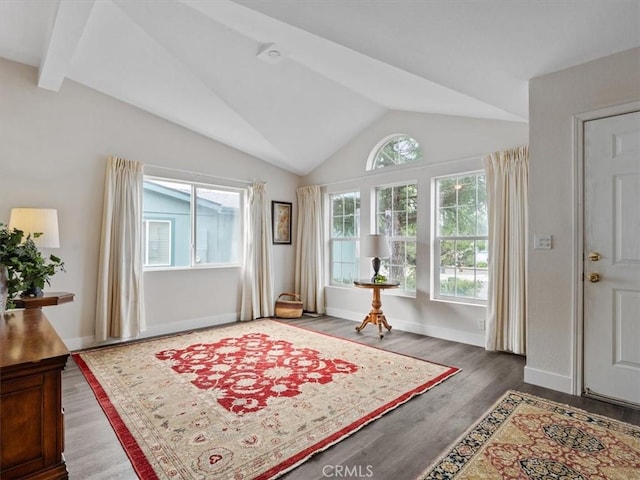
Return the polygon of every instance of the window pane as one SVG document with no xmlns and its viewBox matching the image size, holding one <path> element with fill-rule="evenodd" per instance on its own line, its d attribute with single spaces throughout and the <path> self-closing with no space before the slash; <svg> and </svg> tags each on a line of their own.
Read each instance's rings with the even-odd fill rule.
<svg viewBox="0 0 640 480">
<path fill-rule="evenodd" d="M 355 204 L 353 196 L 353 194 L 345 194 L 344 197 L 344 214 L 347 215 L 354 215 L 355 213 Z"/>
<path fill-rule="evenodd" d="M 456 240 L 457 260 L 457 265 L 460 267 L 474 266 L 475 262 L 475 241 L 469 240 Z"/>
<path fill-rule="evenodd" d="M 438 199 L 440 207 L 455 207 L 457 203 L 455 184 L 456 186 L 456 180 L 451 178 L 446 178 L 438 181 Z"/>
<path fill-rule="evenodd" d="M 409 291 L 415 291 L 415 268 L 416 264 L 415 241 L 417 230 L 417 185 L 411 184 L 389 187 L 381 187 L 376 190 L 376 232 L 387 235 L 390 245 L 391 255 L 390 259 L 383 259 L 381 273 L 387 276 L 389 280 L 401 282 L 400 288 Z"/>
<path fill-rule="evenodd" d="M 185 182 L 145 177 L 143 196 L 143 220 L 145 224 L 145 266 L 161 265 L 187 267 L 197 264 L 238 264 L 242 255 L 241 238 L 241 210 L 242 192 L 222 188 L 202 187 Z M 165 232 L 168 227 L 170 231 L 169 242 L 169 252 L 151 251 L 153 235 Z M 167 222 L 161 227 L 157 222 Z M 195 236 L 192 240 L 192 231 Z M 192 210 L 195 214 L 192 218 Z"/>
<path fill-rule="evenodd" d="M 343 197 L 340 195 L 332 195 L 332 213 L 334 217 L 339 217 L 343 215 L 344 213 L 344 204 Z"/>
<path fill-rule="evenodd" d="M 376 225 L 376 233 L 383 233 L 388 236 L 392 235 L 391 234 L 391 225 L 392 227 L 391 218 L 391 211 L 388 211 L 388 214 L 384 212 L 376 215 L 377 220 Z"/>
<path fill-rule="evenodd" d="M 405 261 L 405 242 L 397 241 L 390 242 L 391 258 L 391 265 L 404 265 Z"/>
<path fill-rule="evenodd" d="M 358 278 L 359 262 L 357 247 L 359 242 L 359 226 L 360 204 L 359 191 L 340 194 L 331 194 L 330 199 L 332 207 L 331 212 L 331 240 L 330 283 L 335 285 L 352 284 L 354 280 Z"/>
<path fill-rule="evenodd" d="M 161 220 L 169 222 L 172 226 L 171 250 L 170 263 L 166 266 L 189 266 L 191 254 L 191 186 L 185 183 L 151 179 L 145 178 L 143 193 L 143 221 Z"/>
<path fill-rule="evenodd" d="M 394 212 L 392 215 L 392 223 L 391 236 L 396 237 L 403 237 L 407 235 L 405 235 L 406 229 L 406 212 Z"/>
<path fill-rule="evenodd" d="M 377 212 L 382 213 L 392 209 L 392 188 L 382 188 L 377 190 L 376 198 Z"/>
<path fill-rule="evenodd" d="M 457 191 L 457 205 L 468 205 L 475 206 L 476 202 L 476 184 L 475 177 L 462 177 L 464 178 L 459 178 L 455 188 Z"/>
<path fill-rule="evenodd" d="M 343 228 L 343 236 L 352 238 L 356 236 L 356 232 L 355 215 L 349 215 L 344 217 Z"/>
<path fill-rule="evenodd" d="M 438 217 L 437 226 L 434 240 L 439 250 L 439 264 L 432 267 L 440 269 L 433 275 L 437 282 L 433 293 L 437 297 L 455 297 L 480 301 L 486 300 L 488 283 L 488 243 L 486 239 L 488 231 L 486 196 L 486 180 L 483 174 L 468 174 L 455 177 L 446 177 L 435 181 L 438 203 L 435 207 Z M 450 237 L 445 240 L 441 237 Z"/>
<path fill-rule="evenodd" d="M 396 187 L 392 189 L 393 193 L 392 195 L 393 197 L 392 202 L 394 211 L 406 211 L 407 207 L 407 186 L 399 186 L 401 187 Z"/>
<path fill-rule="evenodd" d="M 391 139 L 381 147 L 379 149 L 374 158 L 373 163 L 371 168 L 376 169 L 418 161 L 422 159 L 422 151 L 418 142 L 414 139 L 407 136 L 400 135 Z"/>
<path fill-rule="evenodd" d="M 338 262 L 332 262 L 332 284 L 343 284 L 342 277 L 342 264 Z"/>
<path fill-rule="evenodd" d="M 144 230 L 145 240 L 145 265 L 154 266 L 167 266 L 171 265 L 171 222 L 167 221 L 146 221 Z"/>
<path fill-rule="evenodd" d="M 414 265 L 416 264 L 417 254 L 416 242 L 406 242 L 405 245 L 405 252 L 407 264 Z"/>
<path fill-rule="evenodd" d="M 452 236 L 457 234 L 457 211 L 456 207 L 450 207 L 446 208 L 439 208 L 439 214 L 438 235 L 443 236 Z"/>
<path fill-rule="evenodd" d="M 332 237 L 335 238 L 341 238 L 343 235 L 343 217 L 341 216 L 336 216 L 332 218 Z"/>
<path fill-rule="evenodd" d="M 478 210 L 477 225 L 477 235 L 482 236 L 488 236 L 488 221 L 486 209 L 485 207 L 483 210 Z"/>
<path fill-rule="evenodd" d="M 476 210 L 475 206 L 460 206 L 458 209 L 458 228 L 457 235 L 462 236 L 474 236 L 477 234 L 476 215 Z"/>
<path fill-rule="evenodd" d="M 476 273 L 476 298 L 483 300 L 487 300 L 488 285 L 489 281 L 488 273 L 485 269 L 484 271 L 478 270 Z"/>
<path fill-rule="evenodd" d="M 332 284 L 352 284 L 358 277 L 359 263 L 357 253 L 357 241 L 346 241 L 334 240 L 332 243 L 332 259 L 331 263 L 332 271 Z"/>
<path fill-rule="evenodd" d="M 440 240 L 440 266 L 451 267 L 455 266 L 456 262 L 455 241 L 451 240 Z"/>
<path fill-rule="evenodd" d="M 414 267 L 408 266 L 406 269 L 405 274 L 406 272 L 405 281 L 405 289 L 409 291 L 415 291 L 417 286 L 416 281 L 416 268 Z"/>
<path fill-rule="evenodd" d="M 235 263 L 239 262 L 241 241 L 240 236 L 240 193 L 199 187 L 196 190 L 196 220 L 195 229 L 196 235 L 194 264 L 220 264 Z"/>
</svg>

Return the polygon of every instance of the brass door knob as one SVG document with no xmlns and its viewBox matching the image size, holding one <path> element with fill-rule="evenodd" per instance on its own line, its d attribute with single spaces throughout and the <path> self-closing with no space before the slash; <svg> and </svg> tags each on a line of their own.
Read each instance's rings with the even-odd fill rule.
<svg viewBox="0 0 640 480">
<path fill-rule="evenodd" d="M 589 260 L 594 261 L 599 261 L 600 259 L 600 254 L 597 252 L 590 252 L 588 255 Z"/>
<path fill-rule="evenodd" d="M 587 279 L 592 283 L 596 283 L 600 281 L 600 277 L 599 273 L 593 272 L 587 274 Z"/>
</svg>

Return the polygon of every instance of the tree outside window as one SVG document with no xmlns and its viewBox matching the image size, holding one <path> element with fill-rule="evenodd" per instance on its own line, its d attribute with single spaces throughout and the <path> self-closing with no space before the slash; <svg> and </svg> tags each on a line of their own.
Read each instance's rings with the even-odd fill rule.
<svg viewBox="0 0 640 480">
<path fill-rule="evenodd" d="M 389 259 L 381 259 L 382 271 L 387 273 L 387 277 L 391 280 L 400 282 L 400 288 L 408 292 L 416 292 L 417 224 L 417 183 L 376 188 L 376 232 L 388 236 L 391 255 Z"/>
<path fill-rule="evenodd" d="M 486 186 L 484 173 L 471 173 L 463 175 L 436 179 L 436 207 L 437 221 L 435 242 L 435 264 L 438 269 L 434 276 L 434 298 L 447 299 L 484 304 L 487 298 L 488 278 L 488 232 Z"/>
<path fill-rule="evenodd" d="M 410 163 L 422 160 L 422 150 L 418 142 L 414 139 L 406 135 L 394 135 L 384 143 L 376 152 L 373 158 L 370 162 L 368 169 L 371 170 Z"/>
</svg>

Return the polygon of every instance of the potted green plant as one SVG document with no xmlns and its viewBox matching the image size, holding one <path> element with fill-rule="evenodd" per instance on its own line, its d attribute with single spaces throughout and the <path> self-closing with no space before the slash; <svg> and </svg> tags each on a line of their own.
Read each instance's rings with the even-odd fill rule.
<svg viewBox="0 0 640 480">
<path fill-rule="evenodd" d="M 19 293 L 23 296 L 41 296 L 45 284 L 50 284 L 50 278 L 58 271 L 64 271 L 64 263 L 60 258 L 54 255 L 45 258 L 34 243 L 31 235 L 25 236 L 23 231 L 14 228 L 10 229 L 7 225 L 0 223 L 0 265 L 7 268 L 7 288 L 8 294 L 6 308 L 14 308 L 13 298 Z M 32 237 L 36 238 L 41 235 L 35 232 Z"/>
</svg>

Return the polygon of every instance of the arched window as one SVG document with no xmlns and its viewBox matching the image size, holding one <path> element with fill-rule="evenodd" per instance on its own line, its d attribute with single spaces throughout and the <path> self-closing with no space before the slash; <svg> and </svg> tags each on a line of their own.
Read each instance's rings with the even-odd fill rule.
<svg viewBox="0 0 640 480">
<path fill-rule="evenodd" d="M 370 156 L 367 163 L 367 170 L 371 170 L 410 163 L 422 160 L 422 150 L 418 142 L 410 136 L 403 134 L 396 134 L 387 137 L 377 144 Z"/>
</svg>

